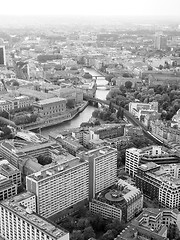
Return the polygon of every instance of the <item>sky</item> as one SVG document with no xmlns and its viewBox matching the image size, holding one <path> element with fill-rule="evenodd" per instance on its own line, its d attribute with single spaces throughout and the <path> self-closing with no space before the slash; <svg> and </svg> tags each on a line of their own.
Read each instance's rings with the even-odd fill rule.
<svg viewBox="0 0 180 240">
<path fill-rule="evenodd" d="M 5 15 L 16 15 L 20 16 L 25 15 L 57 15 L 61 16 L 68 15 L 91 15 L 89 16 L 97 15 L 104 16 L 102 15 L 117 16 L 178 16 L 180 7 L 180 0 L 173 0 L 169 1 L 163 0 L 6 0 L 2 0 L 0 6 L 0 16 Z"/>
</svg>

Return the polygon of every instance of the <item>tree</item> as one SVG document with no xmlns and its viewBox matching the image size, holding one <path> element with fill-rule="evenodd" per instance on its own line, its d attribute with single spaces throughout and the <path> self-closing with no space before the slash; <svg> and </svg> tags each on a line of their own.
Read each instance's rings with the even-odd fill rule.
<svg viewBox="0 0 180 240">
<path fill-rule="evenodd" d="M 43 165 L 43 166 L 51 163 L 52 162 L 52 158 L 47 156 L 39 155 L 37 158 L 39 164 Z"/>
<path fill-rule="evenodd" d="M 127 81 L 125 82 L 125 86 L 127 89 L 131 89 L 132 85 L 132 82 L 131 81 Z"/>
<path fill-rule="evenodd" d="M 92 79 L 92 75 L 87 72 L 82 76 L 87 79 Z"/>
<path fill-rule="evenodd" d="M 117 116 L 118 120 L 119 118 L 123 119 L 124 115 L 124 112 L 122 108 L 120 106 L 117 112 Z"/>
<path fill-rule="evenodd" d="M 3 110 L 0 114 L 0 116 L 5 118 L 8 119 L 9 117 L 9 116 L 8 112 L 7 112 Z"/>
<path fill-rule="evenodd" d="M 114 235 L 112 230 L 108 230 L 105 234 L 104 233 L 101 239 L 102 240 L 114 240 Z"/>
<path fill-rule="evenodd" d="M 68 99 L 66 105 L 67 107 L 71 109 L 75 107 L 75 100 L 73 99 Z"/>
<path fill-rule="evenodd" d="M 79 230 L 75 230 L 72 232 L 71 239 L 72 240 L 84 240 L 84 238 L 82 232 Z"/>
<path fill-rule="evenodd" d="M 94 110 L 92 114 L 92 115 L 94 118 L 98 118 L 99 116 L 99 110 Z"/>
<path fill-rule="evenodd" d="M 84 230 L 84 234 L 83 232 L 84 238 L 84 240 L 87 240 L 92 237 L 95 238 L 95 236 L 96 236 L 94 231 L 92 227 L 90 225 L 88 228 L 87 226 Z"/>
</svg>

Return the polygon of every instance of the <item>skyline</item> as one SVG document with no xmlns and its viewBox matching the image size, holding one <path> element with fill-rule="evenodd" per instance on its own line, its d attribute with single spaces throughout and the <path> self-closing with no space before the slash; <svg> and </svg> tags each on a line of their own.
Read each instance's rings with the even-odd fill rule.
<svg viewBox="0 0 180 240">
<path fill-rule="evenodd" d="M 1 3 L 0 14 L 2 16 L 10 15 L 21 16 L 28 15 L 26 16 L 37 15 L 44 16 L 48 15 L 67 16 L 108 16 L 131 17 L 139 17 L 143 16 L 150 17 L 156 16 L 163 17 L 169 16 L 170 17 L 174 17 L 179 16 L 179 12 L 180 2 L 177 0 L 172 0 L 171 4 L 167 4 L 162 0 L 157 1 L 153 0 L 150 2 L 146 0 L 137 0 L 135 1 L 131 0 L 127 0 L 123 2 L 119 0 L 112 0 L 111 4 L 109 4 L 109 1 L 97 0 L 99 1 L 92 0 L 86 3 L 82 0 L 75 0 L 77 1 L 69 0 L 63 1 L 53 0 L 49 1 L 37 0 L 39 1 L 32 0 L 31 2 L 27 1 L 19 0 L 15 1 L 11 0 L 10 1 Z"/>
</svg>

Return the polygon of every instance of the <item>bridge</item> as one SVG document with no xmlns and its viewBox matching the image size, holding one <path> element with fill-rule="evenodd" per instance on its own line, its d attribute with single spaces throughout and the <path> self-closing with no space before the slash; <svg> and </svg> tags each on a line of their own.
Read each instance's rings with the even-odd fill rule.
<svg viewBox="0 0 180 240">
<path fill-rule="evenodd" d="M 140 127 L 143 131 L 146 136 L 154 142 L 158 144 L 165 145 L 166 145 L 166 143 L 152 134 L 145 125 L 132 115 L 130 112 L 123 108 L 117 105 L 112 103 L 112 105 L 115 109 L 119 110 L 120 107 L 122 109 L 124 113 L 124 117 L 126 117 L 126 119 L 134 125 Z M 83 96 L 84 100 L 102 104 L 105 105 L 109 105 L 110 103 L 110 101 L 106 100 L 102 100 L 97 98 L 93 98 L 86 95 Z"/>
</svg>

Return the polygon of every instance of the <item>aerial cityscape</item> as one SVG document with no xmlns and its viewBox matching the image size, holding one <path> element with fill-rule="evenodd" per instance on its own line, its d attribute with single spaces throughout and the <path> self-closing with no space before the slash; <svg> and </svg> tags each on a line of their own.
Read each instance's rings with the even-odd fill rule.
<svg viewBox="0 0 180 240">
<path fill-rule="evenodd" d="M 87 2 L 81 0 L 53 1 L 10 1 L 2 3 L 0 10 L 0 240 L 180 240 L 180 18 L 179 14 L 180 2 L 173 0 L 170 4 L 163 1 L 128 0 L 124 3 L 117 0 L 110 2 L 100 0 Z"/>
</svg>

